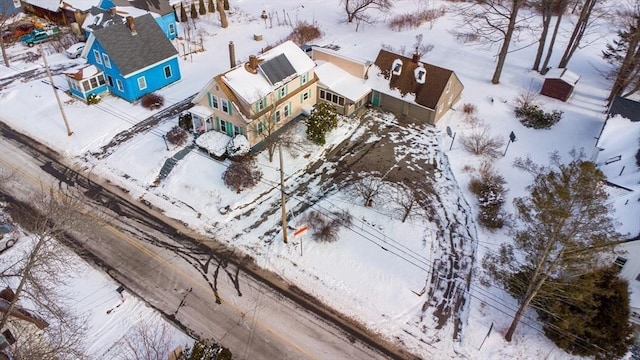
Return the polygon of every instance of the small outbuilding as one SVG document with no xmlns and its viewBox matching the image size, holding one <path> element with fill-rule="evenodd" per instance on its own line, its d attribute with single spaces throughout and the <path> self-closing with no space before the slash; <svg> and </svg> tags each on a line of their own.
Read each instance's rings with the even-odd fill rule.
<svg viewBox="0 0 640 360">
<path fill-rule="evenodd" d="M 580 76 L 572 72 L 565 68 L 555 68 L 548 71 L 545 78 L 540 94 L 566 102 L 572 94 L 575 86 L 579 80 Z"/>
</svg>

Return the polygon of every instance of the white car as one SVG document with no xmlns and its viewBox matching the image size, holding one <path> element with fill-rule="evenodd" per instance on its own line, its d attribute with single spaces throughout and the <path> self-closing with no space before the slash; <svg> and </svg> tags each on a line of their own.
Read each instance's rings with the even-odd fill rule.
<svg viewBox="0 0 640 360">
<path fill-rule="evenodd" d="M 67 49 L 65 51 L 66 56 L 72 59 L 78 58 L 82 53 L 84 49 L 85 45 L 86 44 L 81 42 L 75 44 L 71 46 Z"/>
</svg>

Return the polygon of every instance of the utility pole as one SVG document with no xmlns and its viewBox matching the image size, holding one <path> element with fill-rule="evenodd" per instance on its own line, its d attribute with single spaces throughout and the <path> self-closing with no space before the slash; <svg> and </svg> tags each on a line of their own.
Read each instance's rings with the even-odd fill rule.
<svg viewBox="0 0 640 360">
<path fill-rule="evenodd" d="M 285 244 L 288 243 L 287 229 L 286 208 L 286 201 L 285 194 L 284 179 L 283 162 L 283 158 L 280 144 L 278 144 L 280 171 L 281 198 L 282 222 L 283 240 Z"/>
<path fill-rule="evenodd" d="M 54 93 L 56 99 L 67 131 L 68 136 L 74 135 L 70 128 L 63 108 L 62 103 L 59 97 L 57 90 L 53 81 L 51 73 L 44 53 L 40 44 L 39 46 L 39 51 L 43 59 L 46 71 Z"/>
</svg>

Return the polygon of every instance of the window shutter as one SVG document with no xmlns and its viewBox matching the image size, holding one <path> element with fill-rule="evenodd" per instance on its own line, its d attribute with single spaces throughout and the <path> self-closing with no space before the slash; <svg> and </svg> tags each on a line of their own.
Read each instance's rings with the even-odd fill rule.
<svg viewBox="0 0 640 360">
<path fill-rule="evenodd" d="M 216 128 L 217 126 L 216 130 L 219 131 L 220 131 L 221 127 L 220 122 L 220 118 L 218 117 L 216 117 Z"/>
<path fill-rule="evenodd" d="M 211 95 L 211 93 L 207 93 L 208 97 L 207 95 L 209 106 L 211 108 L 213 108 L 213 103 Z"/>
<path fill-rule="evenodd" d="M 231 115 L 232 115 L 232 105 L 231 101 L 227 100 L 228 108 L 228 114 Z"/>
</svg>

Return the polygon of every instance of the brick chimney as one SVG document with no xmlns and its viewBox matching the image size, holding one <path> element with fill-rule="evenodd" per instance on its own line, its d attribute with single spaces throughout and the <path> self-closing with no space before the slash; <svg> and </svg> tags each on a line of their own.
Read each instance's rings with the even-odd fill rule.
<svg viewBox="0 0 640 360">
<path fill-rule="evenodd" d="M 229 56 L 230 66 L 231 68 L 235 67 L 236 63 L 235 51 L 235 47 L 233 41 L 230 41 L 228 46 L 229 52 Z"/>
<path fill-rule="evenodd" d="M 126 25 L 127 27 L 130 31 L 132 35 L 137 35 L 137 33 L 134 22 L 134 18 L 131 16 L 127 16 L 126 19 Z"/>
<path fill-rule="evenodd" d="M 249 64 L 248 66 L 251 72 L 257 72 L 258 66 L 258 61 L 257 56 L 253 55 L 250 55 L 249 58 Z"/>
<path fill-rule="evenodd" d="M 413 63 L 418 63 L 420 61 L 420 57 L 421 57 L 417 50 L 413 53 L 412 59 Z"/>
</svg>

